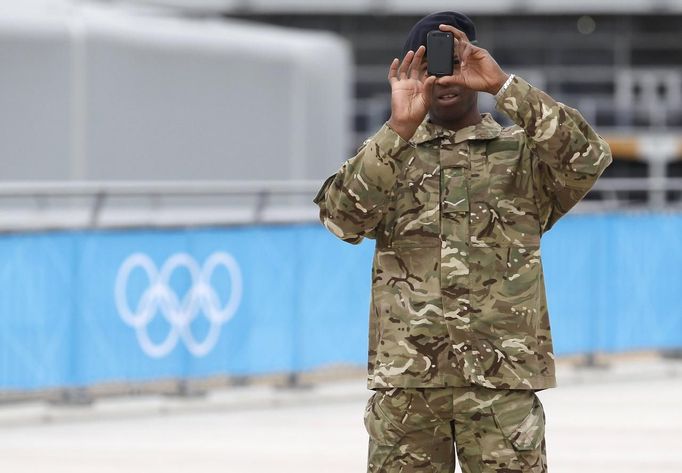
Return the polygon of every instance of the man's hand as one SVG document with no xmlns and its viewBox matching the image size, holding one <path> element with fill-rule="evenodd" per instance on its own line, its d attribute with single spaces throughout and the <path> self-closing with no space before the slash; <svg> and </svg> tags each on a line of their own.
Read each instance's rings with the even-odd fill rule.
<svg viewBox="0 0 682 473">
<path fill-rule="evenodd" d="M 509 76 L 500 67 L 487 50 L 472 45 L 464 32 L 452 26 L 441 24 L 439 30 L 453 33 L 454 46 L 459 62 L 459 67 L 455 66 L 454 75 L 441 77 L 437 80 L 438 84 L 444 86 L 461 85 L 474 90 L 487 92 L 493 95 L 497 93 Z"/>
<path fill-rule="evenodd" d="M 391 116 L 388 122 L 389 126 L 395 131 L 406 141 L 412 138 L 416 130 L 426 116 L 431 103 L 433 86 L 436 81 L 436 77 L 427 75 L 425 64 L 422 61 L 426 50 L 424 46 L 420 46 L 416 52 L 408 51 L 400 65 L 398 58 L 394 59 L 389 68 L 388 80 L 391 86 Z"/>
</svg>

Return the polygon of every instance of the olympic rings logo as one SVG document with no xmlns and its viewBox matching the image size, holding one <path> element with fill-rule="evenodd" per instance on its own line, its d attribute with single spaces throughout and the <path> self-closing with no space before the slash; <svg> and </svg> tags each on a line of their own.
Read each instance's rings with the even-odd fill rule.
<svg viewBox="0 0 682 473">
<path fill-rule="evenodd" d="M 179 253 L 172 255 L 159 270 L 148 255 L 141 253 L 132 254 L 122 263 L 117 275 L 115 285 L 115 297 L 117 310 L 124 322 L 134 328 L 139 343 L 143 351 L 151 357 L 160 358 L 169 354 L 181 339 L 190 353 L 197 357 L 204 356 L 214 348 L 220 335 L 221 326 L 233 317 L 240 303 L 242 295 L 242 276 L 239 266 L 232 256 L 224 252 L 217 252 L 210 255 L 201 268 L 189 254 Z M 128 299 L 128 290 L 130 274 L 137 269 L 142 270 L 145 274 L 149 284 L 141 296 L 136 306 L 131 309 Z M 220 298 L 210 282 L 214 272 L 219 267 L 225 268 L 229 274 L 231 291 L 227 302 L 221 306 Z M 188 270 L 191 280 L 191 287 L 181 300 L 169 285 L 171 276 L 179 269 Z M 148 325 L 157 314 L 161 314 L 171 326 L 166 338 L 159 342 L 152 341 L 147 330 Z M 209 321 L 208 333 L 199 341 L 192 332 L 191 324 L 201 313 Z"/>
</svg>

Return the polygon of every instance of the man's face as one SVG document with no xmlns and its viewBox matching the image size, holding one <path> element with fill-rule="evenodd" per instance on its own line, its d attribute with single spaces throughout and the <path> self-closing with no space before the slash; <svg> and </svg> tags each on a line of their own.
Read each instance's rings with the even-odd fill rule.
<svg viewBox="0 0 682 473">
<path fill-rule="evenodd" d="M 477 103 L 477 91 L 449 81 L 447 77 L 439 78 L 434 86 L 429 114 L 431 118 L 438 122 L 450 122 L 455 121 L 466 115 Z M 455 52 L 453 60 L 455 74 L 459 72 L 459 60 Z M 425 58 L 422 67 L 425 75 L 427 66 Z"/>
</svg>

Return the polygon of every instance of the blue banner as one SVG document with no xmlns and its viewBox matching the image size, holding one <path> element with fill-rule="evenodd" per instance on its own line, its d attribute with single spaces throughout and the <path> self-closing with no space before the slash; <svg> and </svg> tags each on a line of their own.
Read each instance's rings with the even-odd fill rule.
<svg viewBox="0 0 682 473">
<path fill-rule="evenodd" d="M 304 371 L 334 364 L 366 365 L 372 241 L 355 246 L 342 243 L 317 224 L 300 225 L 168 230 L 81 231 L 7 235 L 0 237 L 0 288 L 0 390 L 85 386 L 109 382 Z M 544 238 L 542 250 L 556 354 L 621 351 L 682 346 L 682 304 L 675 300 L 682 285 L 682 215 L 568 215 Z"/>
</svg>

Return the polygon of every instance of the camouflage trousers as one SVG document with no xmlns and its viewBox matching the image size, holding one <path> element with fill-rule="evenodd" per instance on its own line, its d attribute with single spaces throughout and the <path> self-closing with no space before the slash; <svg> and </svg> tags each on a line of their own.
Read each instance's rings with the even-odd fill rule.
<svg viewBox="0 0 682 473">
<path fill-rule="evenodd" d="M 533 390 L 506 390 L 471 386 L 442 388 L 393 388 L 376 390 L 367 403 L 364 416 L 365 426 L 369 434 L 368 473 L 454 472 L 456 456 L 464 473 L 543 473 L 547 471 L 544 433 L 545 421 L 544 408 Z"/>
</svg>

